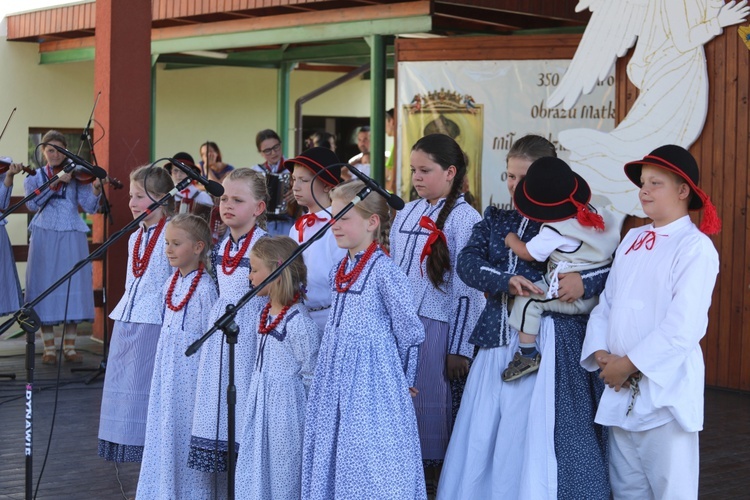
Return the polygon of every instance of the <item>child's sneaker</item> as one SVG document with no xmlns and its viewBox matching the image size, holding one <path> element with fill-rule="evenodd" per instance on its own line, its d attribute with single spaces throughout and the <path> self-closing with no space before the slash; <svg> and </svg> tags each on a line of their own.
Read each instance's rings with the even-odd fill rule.
<svg viewBox="0 0 750 500">
<path fill-rule="evenodd" d="M 538 370 L 541 360 L 541 354 L 537 353 L 532 356 L 525 356 L 519 352 L 516 352 L 512 360 L 502 374 L 502 381 L 507 382 L 512 381 L 534 372 Z"/>
</svg>

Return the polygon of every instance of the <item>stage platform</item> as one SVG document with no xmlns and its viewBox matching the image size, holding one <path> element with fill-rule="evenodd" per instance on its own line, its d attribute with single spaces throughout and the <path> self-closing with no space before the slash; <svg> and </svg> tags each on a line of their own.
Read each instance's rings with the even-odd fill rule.
<svg viewBox="0 0 750 500">
<path fill-rule="evenodd" d="M 95 368 L 100 364 L 102 345 L 86 337 L 79 337 L 79 344 L 84 355 L 84 365 L 73 365 L 63 362 L 57 416 L 49 457 L 38 492 L 37 499 L 111 499 L 132 498 L 135 494 L 140 464 L 119 464 L 119 481 L 114 464 L 97 457 L 97 436 L 103 375 L 87 385 L 83 382 L 91 376 L 87 373 L 73 374 L 69 369 L 75 366 Z M 750 395 L 709 388 L 706 393 L 705 431 L 701 435 L 701 463 L 700 498 L 747 498 L 750 491 Z M 24 500 L 25 461 L 24 456 L 24 398 L 25 376 L 23 350 L 26 342 L 22 339 L 0 340 L 0 373 L 16 372 L 16 381 L 0 379 L 0 500 Z M 36 357 L 34 409 L 34 479 L 38 479 L 48 441 L 54 402 L 54 385 L 58 367 L 41 365 L 41 346 Z"/>
</svg>

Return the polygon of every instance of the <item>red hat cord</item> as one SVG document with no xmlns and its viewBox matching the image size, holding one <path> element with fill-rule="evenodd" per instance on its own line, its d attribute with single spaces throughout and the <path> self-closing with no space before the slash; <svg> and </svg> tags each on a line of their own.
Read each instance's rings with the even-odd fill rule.
<svg viewBox="0 0 750 500">
<path fill-rule="evenodd" d="M 588 207 L 588 204 L 584 204 L 574 199 L 573 195 L 578 189 L 578 182 L 576 178 L 574 189 L 567 199 L 553 203 L 545 203 L 534 200 L 526 190 L 526 185 L 523 185 L 524 193 L 531 202 L 537 205 L 545 207 L 550 207 L 559 206 L 564 204 L 570 202 L 576 207 L 577 211 L 576 218 L 581 225 L 588 227 L 592 227 L 602 232 L 605 228 L 604 221 L 601 215 L 591 211 Z"/>
<path fill-rule="evenodd" d="M 683 170 L 662 158 L 648 155 L 643 159 L 651 158 L 655 158 L 669 166 L 669 169 L 685 180 L 696 195 L 698 195 L 703 203 L 704 214 L 699 229 L 700 231 L 707 235 L 716 234 L 720 232 L 722 228 L 722 222 L 709 196 L 692 181 L 688 176 L 683 175 Z M 660 164 L 643 163 L 660 167 L 664 167 Z"/>
<path fill-rule="evenodd" d="M 332 176 L 334 175 L 330 171 L 327 166 L 325 166 L 311 158 L 307 156 L 302 155 L 298 155 L 297 159 L 298 158 L 304 158 L 320 168 L 322 172 L 321 176 L 321 180 L 327 184 L 332 186 L 336 184 L 331 184 L 331 181 L 326 179 L 325 176 L 326 174 Z M 308 166 L 303 163 L 300 164 L 307 167 Z"/>
</svg>

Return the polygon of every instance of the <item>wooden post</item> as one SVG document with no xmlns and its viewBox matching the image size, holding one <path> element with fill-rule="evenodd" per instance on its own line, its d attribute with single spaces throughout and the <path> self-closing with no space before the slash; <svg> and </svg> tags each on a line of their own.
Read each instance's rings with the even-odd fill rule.
<svg viewBox="0 0 750 500">
<path fill-rule="evenodd" d="M 102 167 L 125 184 L 125 189 L 108 191 L 112 207 L 113 225 L 106 224 L 106 235 L 111 235 L 133 219 L 128 206 L 128 175 L 135 167 L 147 163 L 150 157 L 151 101 L 151 0 L 96 0 L 95 66 L 94 95 L 101 91 L 101 97 L 95 118 L 104 130 L 104 137 L 95 145 L 96 155 Z M 128 259 L 127 237 L 124 237 L 109 249 L 106 257 L 105 312 L 111 311 L 125 290 L 125 272 Z M 95 337 L 101 337 L 102 332 L 94 332 Z"/>
</svg>

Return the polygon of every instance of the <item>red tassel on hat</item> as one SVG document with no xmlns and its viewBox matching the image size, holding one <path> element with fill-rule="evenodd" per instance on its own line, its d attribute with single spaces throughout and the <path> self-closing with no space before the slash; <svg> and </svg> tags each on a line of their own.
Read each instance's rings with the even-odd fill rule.
<svg viewBox="0 0 750 500">
<path fill-rule="evenodd" d="M 577 208 L 577 215 L 576 217 L 579 223 L 583 226 L 596 228 L 596 230 L 603 231 L 605 227 L 604 221 L 602 216 L 589 210 L 588 206 L 575 200 L 571 197 L 570 199 Z"/>
<path fill-rule="evenodd" d="M 704 204 L 703 211 L 704 209 L 703 217 L 699 228 L 702 233 L 709 235 L 716 234 L 720 232 L 722 228 L 722 222 L 717 212 L 715 207 L 708 196 L 702 193 L 702 200 Z"/>
</svg>

